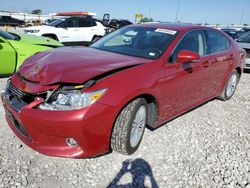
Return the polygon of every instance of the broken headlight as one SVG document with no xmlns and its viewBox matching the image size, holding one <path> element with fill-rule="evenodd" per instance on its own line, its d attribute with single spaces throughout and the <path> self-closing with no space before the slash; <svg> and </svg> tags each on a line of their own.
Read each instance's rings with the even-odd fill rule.
<svg viewBox="0 0 250 188">
<path fill-rule="evenodd" d="M 91 105 L 101 98 L 104 94 L 106 90 L 107 89 L 103 89 L 99 90 L 91 92 L 83 92 L 80 90 L 59 91 L 56 92 L 53 97 L 55 99 L 44 102 L 39 105 L 38 106 L 39 109 L 48 110 L 53 110 L 64 111 L 81 109 L 87 107 Z"/>
</svg>

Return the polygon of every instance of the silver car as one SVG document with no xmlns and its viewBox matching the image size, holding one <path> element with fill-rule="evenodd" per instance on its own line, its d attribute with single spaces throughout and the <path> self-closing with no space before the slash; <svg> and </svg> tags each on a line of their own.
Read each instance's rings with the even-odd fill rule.
<svg viewBox="0 0 250 188">
<path fill-rule="evenodd" d="M 245 69 L 246 69 L 250 70 L 250 31 L 248 32 L 243 35 L 238 39 L 237 38 L 237 43 L 238 43 L 240 47 L 246 50 L 246 54 Z"/>
</svg>

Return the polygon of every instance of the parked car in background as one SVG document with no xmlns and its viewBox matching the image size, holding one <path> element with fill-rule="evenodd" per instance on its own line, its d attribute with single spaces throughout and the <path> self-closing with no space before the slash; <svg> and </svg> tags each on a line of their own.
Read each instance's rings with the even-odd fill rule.
<svg viewBox="0 0 250 188">
<path fill-rule="evenodd" d="M 235 34 L 237 31 L 236 29 L 220 29 L 231 37 L 234 38 Z"/>
<path fill-rule="evenodd" d="M 242 72 L 245 59 L 245 51 L 238 46 L 235 41 L 220 30 L 200 26 L 175 24 L 142 24 L 133 26 L 128 26 L 115 31 L 97 41 L 89 47 L 66 47 L 39 53 L 26 60 L 17 73 L 13 75 L 7 83 L 6 89 L 2 96 L 2 100 L 6 113 L 7 122 L 14 133 L 26 144 L 35 150 L 46 155 L 55 156 L 79 158 L 98 156 L 113 150 L 126 155 L 134 153 L 139 147 L 146 126 L 155 129 L 170 120 L 207 101 L 216 97 L 222 100 L 229 100 L 233 95 Z"/>
<path fill-rule="evenodd" d="M 120 28 L 128 25 L 132 25 L 133 23 L 127 20 L 123 19 L 111 19 L 110 21 L 110 14 L 106 13 L 107 14 L 104 14 L 102 22 L 107 29 L 106 30 L 107 33 L 110 33 Z"/>
<path fill-rule="evenodd" d="M 26 23 L 22 20 L 18 20 L 20 19 L 13 18 L 10 16 L 0 16 L 0 26 L 24 26 L 25 24 Z"/>
<path fill-rule="evenodd" d="M 241 48 L 242 47 L 244 50 L 245 48 L 246 54 L 245 69 L 250 70 L 250 31 L 246 33 L 239 38 L 238 37 L 237 42 Z"/>
<path fill-rule="evenodd" d="M 48 25 L 53 21 L 57 19 L 55 19 L 46 19 L 43 23 L 44 25 Z"/>
<path fill-rule="evenodd" d="M 250 28 L 242 28 L 242 29 L 236 32 L 234 36 L 234 38 L 235 40 L 239 38 L 241 36 L 247 32 L 249 32 L 250 30 Z"/>
<path fill-rule="evenodd" d="M 23 62 L 26 59 L 32 55 L 36 54 L 36 53 L 54 48 L 58 47 L 63 46 L 60 42 L 47 38 L 43 37 L 32 36 L 23 34 L 9 33 L 0 30 L 0 77 L 4 77 L 13 74 L 19 67 Z"/>
<path fill-rule="evenodd" d="M 97 20 L 92 18 L 86 17 L 69 17 L 71 18 L 62 19 L 58 19 L 51 22 L 47 25 L 37 26 L 33 27 L 29 27 L 24 29 L 25 33 L 39 36 L 43 36 L 48 37 L 61 42 L 66 45 L 71 45 L 88 44 L 105 35 L 105 28 L 100 21 Z"/>
<path fill-rule="evenodd" d="M 26 27 L 37 26 L 42 25 L 42 21 L 38 19 L 32 19 L 34 20 L 30 20 L 26 21 L 25 26 Z"/>
<path fill-rule="evenodd" d="M 117 29 L 128 25 L 132 25 L 133 23 L 127 20 L 125 20 L 119 19 L 121 20 L 116 19 L 112 19 L 109 24 L 110 26 L 116 28 Z"/>
</svg>

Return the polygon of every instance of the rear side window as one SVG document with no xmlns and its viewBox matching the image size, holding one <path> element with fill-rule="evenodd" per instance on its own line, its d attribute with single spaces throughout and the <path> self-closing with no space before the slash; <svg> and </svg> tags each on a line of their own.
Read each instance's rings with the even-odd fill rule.
<svg viewBox="0 0 250 188">
<path fill-rule="evenodd" d="M 206 55 L 206 48 L 204 32 L 201 30 L 196 30 L 190 32 L 183 37 L 177 46 L 172 54 L 171 58 L 170 59 L 171 62 L 175 62 L 177 61 L 177 57 L 178 53 L 182 50 L 188 50 L 196 53 L 202 56 Z"/>
<path fill-rule="evenodd" d="M 207 42 L 208 50 L 208 54 L 219 53 L 227 50 L 231 47 L 231 43 L 229 41 L 223 34 L 216 31 L 210 30 L 208 30 L 206 31 L 207 35 Z"/>
<path fill-rule="evenodd" d="M 85 19 L 87 20 L 81 19 L 79 21 L 79 27 L 92 27 L 97 25 L 94 20 L 89 20 Z"/>
</svg>

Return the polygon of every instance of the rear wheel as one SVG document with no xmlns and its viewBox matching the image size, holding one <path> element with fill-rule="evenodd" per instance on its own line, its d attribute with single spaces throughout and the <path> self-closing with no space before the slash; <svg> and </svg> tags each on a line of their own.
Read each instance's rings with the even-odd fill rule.
<svg viewBox="0 0 250 188">
<path fill-rule="evenodd" d="M 142 139 L 144 132 L 146 124 L 147 114 L 147 105 L 146 100 L 142 98 L 138 98 L 130 103 L 122 110 L 118 116 L 113 129 L 111 137 L 111 148 L 116 151 L 123 154 L 128 155 L 130 155 L 134 153 L 138 148 Z"/>
<path fill-rule="evenodd" d="M 225 101 L 230 99 L 233 95 L 236 89 L 239 79 L 239 75 L 237 71 L 235 70 L 231 75 L 227 83 L 225 88 L 221 94 L 218 98 L 219 99 Z"/>
</svg>

